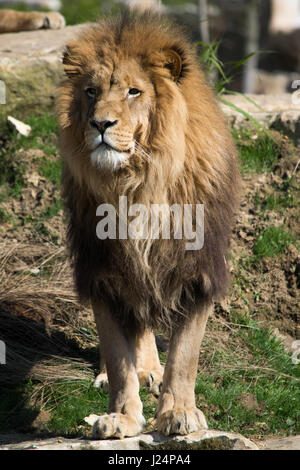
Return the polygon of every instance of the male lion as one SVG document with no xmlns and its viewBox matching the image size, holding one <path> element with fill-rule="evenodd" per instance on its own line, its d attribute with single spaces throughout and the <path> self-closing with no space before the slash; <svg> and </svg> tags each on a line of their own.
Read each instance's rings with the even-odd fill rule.
<svg viewBox="0 0 300 470">
<path fill-rule="evenodd" d="M 140 432 L 145 424 L 139 392 L 139 383 L 150 385 L 153 392 L 160 395 L 156 417 L 157 428 L 167 435 L 175 433 L 184 434 L 207 427 L 204 415 L 196 406 L 194 391 L 200 345 L 213 301 L 225 295 L 228 282 L 228 271 L 224 255 L 228 248 L 239 183 L 236 154 L 231 138 L 212 92 L 206 83 L 193 48 L 178 28 L 149 13 L 140 15 L 127 13 L 119 17 L 88 26 L 79 38 L 70 42 L 64 54 L 63 61 L 67 78 L 60 87 L 57 106 L 60 129 L 61 151 L 64 159 L 63 194 L 69 218 L 68 240 L 74 265 L 76 286 L 81 299 L 91 301 L 100 338 L 102 366 L 106 366 L 110 394 L 109 413 L 99 417 L 94 426 L 94 432 L 102 438 L 132 436 Z M 205 235 L 203 249 L 186 250 L 186 240 L 175 236 L 176 220 L 172 218 L 172 235 L 169 240 L 161 237 L 136 238 L 123 236 L 124 223 L 119 212 L 119 198 L 127 196 L 128 208 L 137 203 L 149 208 L 151 204 L 163 204 L 161 224 L 167 212 L 165 208 L 172 205 L 204 204 Z M 96 227 L 99 220 L 96 211 L 101 204 L 113 205 L 116 209 L 120 233 L 114 238 L 96 237 Z M 163 372 L 158 356 L 153 331 L 161 326 L 171 330 L 168 358 Z M 102 384 L 106 376 L 103 372 L 97 379 Z"/>
<path fill-rule="evenodd" d="M 59 29 L 65 27 L 65 19 L 60 13 L 56 12 L 22 12 L 11 10 L 0 10 L 0 33 L 18 32 L 23 31 L 28 31 L 42 29 Z"/>
</svg>

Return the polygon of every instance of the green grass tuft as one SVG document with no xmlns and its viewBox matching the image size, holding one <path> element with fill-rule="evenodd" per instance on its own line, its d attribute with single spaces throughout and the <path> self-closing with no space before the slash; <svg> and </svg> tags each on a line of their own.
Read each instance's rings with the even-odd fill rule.
<svg viewBox="0 0 300 470">
<path fill-rule="evenodd" d="M 265 134 L 260 134 L 253 137 L 250 131 L 233 131 L 233 136 L 235 140 L 237 148 L 239 152 L 241 165 L 241 170 L 242 174 L 251 173 L 262 173 L 270 171 L 280 156 L 280 151 L 279 146 L 274 139 Z"/>
<path fill-rule="evenodd" d="M 60 185 L 61 180 L 62 168 L 62 164 L 61 160 L 51 161 L 53 160 L 48 159 L 43 161 L 42 161 L 39 168 L 39 172 L 41 176 L 45 177 L 45 178 L 58 186 Z"/>
<path fill-rule="evenodd" d="M 196 395 L 198 405 L 206 411 L 209 427 L 234 432 L 239 432 L 246 435 L 257 434 L 280 434 L 291 435 L 300 432 L 300 390 L 299 386 L 300 374 L 299 366 L 294 364 L 290 356 L 285 351 L 280 341 L 273 336 L 270 330 L 266 328 L 260 328 L 256 322 L 245 316 L 237 315 L 232 315 L 232 324 L 237 326 L 236 332 L 242 343 L 244 354 L 240 356 L 233 350 L 226 359 L 222 353 L 218 354 L 214 353 L 214 371 L 199 374 L 196 383 Z M 247 407 L 241 398 L 244 394 L 250 394 L 256 401 L 257 406 Z"/>
<path fill-rule="evenodd" d="M 78 426 L 84 424 L 83 418 L 92 413 L 100 415 L 106 413 L 108 408 L 108 395 L 101 390 L 94 388 L 90 382 L 86 380 L 80 380 L 75 382 L 55 384 L 44 391 L 44 396 L 50 398 L 45 409 L 51 411 L 51 418 L 47 425 L 49 431 L 57 433 L 63 433 L 66 435 L 78 435 Z"/>
<path fill-rule="evenodd" d="M 294 238 L 289 232 L 279 227 L 270 226 L 260 234 L 253 248 L 253 252 L 257 259 L 265 257 L 270 257 L 282 253 L 291 243 L 296 242 Z"/>
</svg>

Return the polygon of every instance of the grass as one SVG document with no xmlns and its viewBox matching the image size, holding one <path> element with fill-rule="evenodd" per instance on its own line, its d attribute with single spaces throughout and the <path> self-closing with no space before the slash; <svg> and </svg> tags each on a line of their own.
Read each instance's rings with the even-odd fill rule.
<svg viewBox="0 0 300 470">
<path fill-rule="evenodd" d="M 100 0 L 62 0 L 62 7 L 61 11 L 62 15 L 66 18 L 66 24 L 70 25 L 82 23 L 90 21 L 94 21 L 101 16 L 102 8 L 102 3 L 105 3 Z"/>
<path fill-rule="evenodd" d="M 57 140 L 58 126 L 54 114 L 49 112 L 50 113 L 45 113 L 39 116 L 33 115 L 29 115 L 26 119 L 26 123 L 32 128 L 30 135 L 27 137 L 19 135 L 6 124 L 6 127 L 2 131 L 10 141 L 14 144 L 11 148 L 12 152 L 21 149 L 28 149 L 35 148 L 43 150 L 48 155 L 57 155 Z"/>
<path fill-rule="evenodd" d="M 247 130 L 241 131 L 234 130 L 233 134 L 240 157 L 241 167 L 241 171 L 244 176 L 247 173 L 258 173 L 269 172 L 278 160 L 280 153 L 280 149 L 278 144 L 275 139 L 271 138 L 268 134 L 263 133 L 257 134 L 253 134 L 253 132 Z"/>
<path fill-rule="evenodd" d="M 65 383 L 58 384 L 44 391 L 48 401 L 44 409 L 52 411 L 50 420 L 47 425 L 49 432 L 58 433 L 62 432 L 66 435 L 78 435 L 78 426 L 85 424 L 83 419 L 92 413 L 101 415 L 107 412 L 108 404 L 108 395 L 102 391 L 94 388 L 90 381 L 78 381 L 78 383 Z"/>
<path fill-rule="evenodd" d="M 4 144 L 0 151 L 0 203 L 12 198 L 21 201 L 24 197 L 22 192 L 27 190 L 27 181 L 28 175 L 37 173 L 46 181 L 45 190 L 49 187 L 50 182 L 53 186 L 51 200 L 44 202 L 31 213 L 13 215 L 8 213 L 4 208 L 0 208 L 0 222 L 11 222 L 16 230 L 20 226 L 29 226 L 36 236 L 51 243 L 57 244 L 58 235 L 43 224 L 58 214 L 62 208 L 62 203 L 60 197 L 60 185 L 62 169 L 62 163 L 58 156 L 57 147 L 57 124 L 53 113 L 46 113 L 41 116 L 29 116 L 26 122 L 31 126 L 32 130 L 29 137 L 20 136 L 7 126 L 4 130 Z M 34 153 L 36 149 L 43 152 L 42 157 L 38 152 Z M 39 192 L 42 187 L 39 183 Z"/>
<path fill-rule="evenodd" d="M 209 358 L 204 354 L 205 359 L 202 370 L 201 361 L 195 389 L 197 405 L 205 412 L 210 428 L 242 433 L 247 436 L 280 435 L 292 435 L 300 432 L 300 391 L 299 387 L 300 375 L 299 366 L 294 365 L 290 357 L 284 350 L 282 345 L 268 329 L 262 328 L 250 318 L 245 316 L 233 316 L 231 324 L 231 335 L 230 342 L 238 340 L 239 348 L 225 346 L 223 350 L 212 348 L 209 339 L 204 348 L 209 351 Z M 57 435 L 80 436 L 89 430 L 83 419 L 91 413 L 100 415 L 108 411 L 108 394 L 94 388 L 89 380 L 64 381 L 42 385 L 31 380 L 21 387 L 13 388 L 0 399 L 0 418 L 5 416 L 8 408 L 17 410 L 18 422 L 25 430 L 41 410 L 49 412 L 51 417 L 40 431 Z M 140 395 L 146 420 L 153 418 L 157 405 L 146 388 L 140 388 Z M 256 406 L 250 407 L 244 402 L 243 398 L 250 395 Z M 211 367 L 207 370 L 207 360 L 211 361 Z M 3 423 L 11 423 L 7 416 Z M 0 425 L 3 431 L 6 427 Z"/>
<path fill-rule="evenodd" d="M 258 237 L 253 249 L 253 252 L 256 258 L 259 259 L 265 257 L 269 257 L 283 253 L 283 252 L 290 244 L 295 242 L 294 237 L 286 230 L 281 227 L 270 226 L 263 231 Z"/>
<path fill-rule="evenodd" d="M 245 435 L 274 434 L 294 434 L 300 431 L 300 390 L 299 386 L 300 376 L 299 366 L 293 364 L 290 356 L 285 351 L 281 343 L 272 334 L 270 330 L 260 327 L 258 323 L 246 316 L 233 315 L 231 325 L 231 341 L 238 341 L 239 347 L 234 349 L 226 347 L 226 352 L 221 348 L 213 353 L 213 364 L 208 373 L 200 372 L 197 379 L 196 388 L 197 402 L 207 413 L 210 428 L 240 432 Z M 243 397 L 250 395 L 254 400 L 255 406 L 247 406 L 243 401 Z"/>
<path fill-rule="evenodd" d="M 43 177 L 50 181 L 58 186 L 60 185 L 62 169 L 62 165 L 61 160 L 57 160 L 55 161 L 48 159 L 46 160 L 41 162 L 40 166 L 39 167 L 39 174 Z"/>
<path fill-rule="evenodd" d="M 54 201 L 51 205 L 46 208 L 44 212 L 42 212 L 41 216 L 41 220 L 48 220 L 57 215 L 62 209 L 62 201 L 59 199 L 55 200 Z"/>
<path fill-rule="evenodd" d="M 29 116 L 26 122 L 32 127 L 32 131 L 29 137 L 20 136 L 6 124 L 5 128 L 2 130 L 4 138 L 4 144 L 0 149 L 0 201 L 9 197 L 19 198 L 25 186 L 24 175 L 28 166 L 27 162 L 23 160 L 22 150 L 40 149 L 49 157 L 57 157 L 57 144 L 56 140 L 57 132 L 57 124 L 54 115 L 50 113 L 46 113 L 40 117 L 34 116 Z M 40 173 L 42 177 L 44 175 L 59 184 L 61 165 L 60 161 L 51 162 L 48 160 L 41 163 Z"/>
<path fill-rule="evenodd" d="M 16 156 L 12 157 L 11 153 L 6 153 L 0 150 L 0 201 L 4 200 L 8 197 L 16 198 L 20 196 L 23 188 L 25 187 L 24 177 L 23 176 L 26 170 L 26 164 L 20 161 Z"/>
<path fill-rule="evenodd" d="M 57 155 L 57 141 L 58 125 L 55 117 L 53 113 L 45 113 L 39 116 L 33 115 L 29 116 L 26 120 L 26 124 L 30 125 L 32 129 L 31 134 L 27 137 L 22 137 L 17 141 L 16 148 L 22 148 L 26 149 L 35 148 L 43 150 L 47 155 Z"/>
<path fill-rule="evenodd" d="M 295 196 L 291 190 L 286 191 L 279 194 L 274 193 L 264 198 L 260 198 L 257 194 L 255 198 L 257 206 L 263 210 L 278 211 L 286 208 L 293 207 L 297 207 L 298 203 Z"/>
<path fill-rule="evenodd" d="M 65 17 L 67 25 L 71 25 L 78 24 L 86 22 L 94 21 L 103 14 L 105 10 L 102 6 L 108 6 L 107 2 L 100 0 L 62 0 L 62 7 L 60 13 Z M 5 7 L 13 9 L 20 11 L 29 11 L 30 7 L 23 2 L 19 2 L 18 4 L 13 5 L 9 4 L 7 5 L 3 4 L 2 8 Z M 118 7 L 117 3 L 111 2 L 111 4 L 109 7 L 113 9 L 113 11 L 117 11 Z M 43 11 L 47 11 L 47 9 L 43 8 Z"/>
<path fill-rule="evenodd" d="M 4 209 L 0 209 L 0 222 L 9 222 L 11 219 L 11 215 L 7 213 Z"/>
</svg>

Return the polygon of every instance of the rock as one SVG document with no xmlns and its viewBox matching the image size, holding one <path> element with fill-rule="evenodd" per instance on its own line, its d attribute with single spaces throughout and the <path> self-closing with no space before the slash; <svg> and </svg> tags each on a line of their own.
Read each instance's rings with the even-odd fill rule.
<svg viewBox="0 0 300 470">
<path fill-rule="evenodd" d="M 300 435 L 296 435 L 298 436 L 292 436 L 284 438 L 275 439 L 271 439 L 261 442 L 259 446 L 260 446 L 261 450 L 300 450 Z"/>
<path fill-rule="evenodd" d="M 296 72 L 282 72 L 284 71 L 277 72 L 273 70 L 272 72 L 268 72 L 263 70 L 257 70 L 255 76 L 254 94 L 279 95 L 285 93 L 290 90 L 292 83 L 299 79 L 299 74 Z"/>
<path fill-rule="evenodd" d="M 33 268 L 29 270 L 30 273 L 34 275 L 38 275 L 40 273 L 40 269 L 38 268 Z"/>
<path fill-rule="evenodd" d="M 298 96 L 300 91 L 296 91 L 297 95 L 293 94 L 285 93 L 277 95 L 244 95 L 222 96 L 222 99 L 227 101 L 229 104 L 220 103 L 226 116 L 228 116 L 230 123 L 236 128 L 250 125 L 250 119 L 235 108 L 240 108 L 244 113 L 248 114 L 265 127 L 272 128 L 283 132 L 290 137 L 294 139 L 298 145 L 300 142 L 300 102 Z M 234 110 L 231 106 L 235 107 Z"/>
<path fill-rule="evenodd" d="M 227 432 L 210 430 L 202 430 L 190 434 L 186 436 L 181 436 L 165 437 L 158 433 L 152 432 L 153 442 L 147 442 L 143 440 L 140 440 L 140 448 L 144 449 L 159 450 L 259 450 L 258 446 L 248 439 L 239 434 L 235 434 Z"/>
<path fill-rule="evenodd" d="M 12 435 L 0 435 L 0 450 L 17 450 L 21 449 L 26 450 L 142 450 L 146 449 L 151 450 L 250 450 L 259 450 L 258 446 L 251 441 L 238 434 L 234 434 L 227 432 L 207 430 L 192 433 L 186 436 L 180 436 L 166 437 L 157 432 L 139 435 L 131 438 L 107 440 L 75 439 L 58 438 L 40 439 L 28 436 Z"/>
<path fill-rule="evenodd" d="M 8 116 L 7 121 L 8 119 L 9 124 L 20 134 L 27 137 L 30 135 L 31 131 L 31 127 L 23 122 L 16 119 L 11 116 Z"/>
<path fill-rule="evenodd" d="M 279 340 L 280 340 L 283 345 L 286 352 L 289 353 L 293 353 L 294 351 L 294 349 L 293 344 L 295 343 L 295 339 L 291 336 L 290 335 L 281 333 L 278 329 L 279 328 L 275 328 L 273 331 L 273 335 Z"/>
<path fill-rule="evenodd" d="M 62 55 L 66 42 L 77 35 L 85 25 L 68 26 L 60 30 L 42 30 L 26 32 L 4 34 L 0 35 L 0 83 L 6 91 L 6 105 L 0 105 L 0 121 L 6 119 L 9 113 L 23 119 L 29 113 L 42 113 L 53 108 L 56 87 L 63 78 Z"/>
</svg>

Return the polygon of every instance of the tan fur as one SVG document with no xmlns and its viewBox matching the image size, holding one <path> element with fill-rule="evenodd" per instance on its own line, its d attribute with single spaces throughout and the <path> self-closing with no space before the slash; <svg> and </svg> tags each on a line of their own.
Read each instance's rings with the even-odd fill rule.
<svg viewBox="0 0 300 470">
<path fill-rule="evenodd" d="M 54 12 L 20 12 L 12 10 L 0 10 L 0 33 L 4 33 L 26 31 L 42 29 L 59 29 L 65 27 L 65 19 L 60 13 Z"/>
<path fill-rule="evenodd" d="M 157 16 L 126 14 L 119 18 L 105 21 L 87 28 L 80 37 L 69 44 L 63 58 L 67 78 L 60 88 L 57 102 L 61 147 L 64 160 L 63 195 L 69 220 L 68 240 L 74 265 L 76 287 L 82 300 L 92 302 L 100 338 L 102 366 L 106 365 L 110 395 L 109 414 L 99 418 L 94 428 L 95 434 L 105 438 L 137 434 L 143 427 L 142 407 L 138 393 L 139 382 L 150 385 L 156 395 L 161 387 L 162 369 L 159 363 L 153 332 L 155 328 L 162 327 L 171 332 L 170 349 L 164 375 L 157 415 L 157 427 L 166 434 L 185 433 L 206 427 L 205 417 L 195 406 L 194 387 L 200 345 L 213 300 L 225 295 L 228 284 L 228 271 L 225 256 L 228 249 L 239 184 L 236 154 L 228 131 L 211 90 L 206 83 L 193 49 L 180 31 Z M 96 236 L 96 207 L 103 203 L 113 204 L 118 212 L 119 196 L 127 196 L 128 204 L 141 203 L 149 208 L 151 204 L 204 204 L 205 222 L 205 240 L 202 250 L 186 251 L 185 240 L 137 239 L 98 240 Z M 101 136 L 107 144 L 98 144 L 101 140 L 100 123 L 110 123 Z M 103 370 L 97 383 L 105 386 L 106 376 Z M 172 235 L 180 221 L 173 218 L 171 224 Z M 132 96 L 128 93 L 133 89 L 141 90 L 140 94 Z"/>
</svg>

